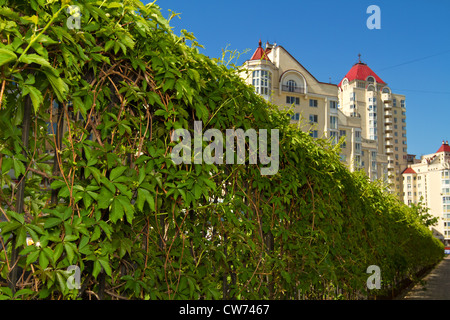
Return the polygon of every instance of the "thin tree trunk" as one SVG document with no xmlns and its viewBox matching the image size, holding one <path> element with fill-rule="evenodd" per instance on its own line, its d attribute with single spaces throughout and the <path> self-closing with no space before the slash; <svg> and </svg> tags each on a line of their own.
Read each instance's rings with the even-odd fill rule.
<svg viewBox="0 0 450 320">
<path fill-rule="evenodd" d="M 31 119 L 31 100 L 29 95 L 27 95 L 24 101 L 24 115 L 22 127 L 22 133 L 23 155 L 26 156 L 26 150 L 28 149 L 29 135 Z M 16 248 L 16 238 L 14 234 L 12 240 L 11 260 L 12 264 L 12 268 L 8 276 L 8 285 L 14 294 L 16 291 L 16 287 L 18 272 L 17 259 L 18 261 L 18 248 Z M 16 197 L 16 209 L 19 214 L 24 213 L 24 198 L 26 177 L 22 175 L 16 178 L 20 181 L 17 187 L 18 189 Z"/>
</svg>

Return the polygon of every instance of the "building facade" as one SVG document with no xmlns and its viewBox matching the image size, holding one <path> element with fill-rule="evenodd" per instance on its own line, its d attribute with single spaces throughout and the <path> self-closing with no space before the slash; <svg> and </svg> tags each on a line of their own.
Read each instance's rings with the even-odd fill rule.
<svg viewBox="0 0 450 320">
<path fill-rule="evenodd" d="M 443 141 L 436 153 L 426 155 L 422 156 L 420 160 L 408 166 L 402 173 L 403 179 L 403 187 L 404 191 L 403 198 L 404 203 L 411 205 L 412 203 L 416 204 L 421 201 L 425 206 L 429 208 L 429 213 L 438 218 L 438 224 L 432 227 L 435 236 L 443 240 L 445 245 L 450 245 L 450 147 L 447 141 Z"/>
<path fill-rule="evenodd" d="M 264 49 L 261 42 L 251 58 L 245 62 L 245 71 L 242 75 L 246 82 L 255 86 L 255 91 L 272 103 L 288 111 L 291 116 L 291 122 L 315 138 L 330 139 L 333 144 L 343 138 L 340 157 L 350 170 L 365 170 L 369 178 L 373 180 L 381 179 L 390 185 L 390 191 L 401 197 L 403 193 L 403 184 L 401 180 L 401 174 L 406 167 L 407 159 L 406 118 L 405 96 L 392 93 L 389 87 L 364 63 L 360 61 L 353 66 L 338 85 L 319 81 L 282 46 L 267 43 Z"/>
</svg>

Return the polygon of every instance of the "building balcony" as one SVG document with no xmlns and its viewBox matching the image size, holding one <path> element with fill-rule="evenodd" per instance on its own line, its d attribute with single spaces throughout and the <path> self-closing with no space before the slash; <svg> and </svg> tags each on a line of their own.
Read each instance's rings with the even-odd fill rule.
<svg viewBox="0 0 450 320">
<path fill-rule="evenodd" d="M 384 112 L 385 117 L 391 117 L 393 115 L 392 111 L 388 110 L 385 110 L 385 114 Z"/>
<path fill-rule="evenodd" d="M 387 165 L 388 169 L 388 170 L 392 170 L 395 169 L 395 165 L 392 163 L 388 163 L 388 167 Z"/>
<path fill-rule="evenodd" d="M 392 109 L 392 105 L 389 103 L 390 104 L 385 104 L 384 107 L 385 110 L 391 110 Z"/>
<path fill-rule="evenodd" d="M 389 93 L 382 93 L 382 99 L 384 103 L 388 103 L 392 101 L 391 96 L 391 94 Z"/>
<path fill-rule="evenodd" d="M 392 118 L 393 117 L 390 117 L 385 119 L 385 124 L 388 125 L 393 123 Z"/>
<path fill-rule="evenodd" d="M 391 125 L 387 125 L 386 124 L 385 129 L 386 134 L 388 132 L 392 132 L 393 130 L 393 126 Z"/>
<path fill-rule="evenodd" d="M 391 133 L 386 133 L 385 135 L 385 139 L 388 140 L 389 139 L 393 139 L 394 137 L 395 136 Z"/>
<path fill-rule="evenodd" d="M 286 92 L 297 93 L 304 94 L 305 92 L 305 88 L 303 87 L 295 87 L 286 85 L 282 85 L 281 87 L 282 91 Z"/>
<path fill-rule="evenodd" d="M 393 141 L 391 140 L 386 140 L 386 148 L 391 147 L 393 147 Z"/>
<path fill-rule="evenodd" d="M 391 147 L 387 148 L 389 147 L 386 147 L 386 155 L 392 155 L 394 151 L 395 150 Z M 391 158 L 390 156 L 387 158 Z"/>
</svg>

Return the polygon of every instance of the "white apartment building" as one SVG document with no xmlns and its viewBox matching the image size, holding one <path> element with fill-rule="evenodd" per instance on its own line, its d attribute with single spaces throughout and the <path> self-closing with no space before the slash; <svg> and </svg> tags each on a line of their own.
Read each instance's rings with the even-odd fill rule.
<svg viewBox="0 0 450 320">
<path fill-rule="evenodd" d="M 403 200 L 406 204 L 417 203 L 422 200 L 423 204 L 430 209 L 428 212 L 439 219 L 437 225 L 432 228 L 435 236 L 443 240 L 445 245 L 450 245 L 450 147 L 447 141 L 443 141 L 441 146 L 435 153 L 422 156 L 419 162 L 410 165 L 402 172 L 403 180 L 403 187 L 404 191 Z"/>
</svg>

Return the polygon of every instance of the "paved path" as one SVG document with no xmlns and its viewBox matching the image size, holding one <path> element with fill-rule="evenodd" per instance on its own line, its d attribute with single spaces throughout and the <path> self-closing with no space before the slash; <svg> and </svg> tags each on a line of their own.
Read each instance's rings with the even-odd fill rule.
<svg viewBox="0 0 450 320">
<path fill-rule="evenodd" d="M 424 277 L 423 281 L 414 286 L 411 290 L 404 295 L 402 299 L 409 300 L 450 300 L 450 256 L 446 254 L 446 256 L 429 274 Z"/>
</svg>

